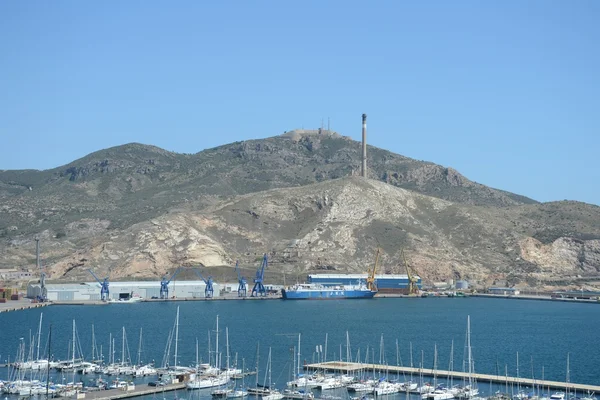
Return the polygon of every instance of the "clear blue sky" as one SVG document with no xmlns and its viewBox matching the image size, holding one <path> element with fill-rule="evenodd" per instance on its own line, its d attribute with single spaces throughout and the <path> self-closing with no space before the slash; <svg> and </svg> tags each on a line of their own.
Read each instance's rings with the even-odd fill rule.
<svg viewBox="0 0 600 400">
<path fill-rule="evenodd" d="M 411 157 L 453 167 L 474 181 L 544 201 L 571 199 L 600 204 L 600 6 L 599 0 L 401 1 L 83 1 L 0 1 L 0 169 L 54 168 L 103 148 L 131 142 L 151 144 L 173 151 L 189 153 L 235 141 L 273 136 L 298 127 L 317 127 L 330 117 L 332 129 L 360 140 L 360 114 L 369 114 L 369 143 Z"/>
</svg>

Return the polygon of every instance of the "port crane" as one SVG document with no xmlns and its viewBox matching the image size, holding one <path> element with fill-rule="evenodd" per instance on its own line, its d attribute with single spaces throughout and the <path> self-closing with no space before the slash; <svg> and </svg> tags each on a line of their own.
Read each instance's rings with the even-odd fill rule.
<svg viewBox="0 0 600 400">
<path fill-rule="evenodd" d="M 109 299 L 109 277 L 104 278 L 102 281 L 97 277 L 91 269 L 88 269 L 88 270 L 100 285 L 100 292 L 101 300 L 104 301 L 108 301 Z"/>
<path fill-rule="evenodd" d="M 168 280 L 165 275 L 161 280 L 160 295 L 160 299 L 168 299 L 169 297 L 169 290 L 168 286 L 169 284 L 177 275 L 183 268 L 184 267 L 179 267 Z"/>
<path fill-rule="evenodd" d="M 417 284 L 418 282 L 418 278 L 414 276 L 411 272 L 411 269 L 407 263 L 404 251 L 402 250 L 401 252 L 403 260 L 407 274 L 409 287 L 408 288 L 408 294 L 411 295 L 416 295 L 419 289 Z"/>
<path fill-rule="evenodd" d="M 262 262 L 261 266 L 257 271 L 254 280 L 255 285 L 254 286 L 251 293 L 251 297 L 266 296 L 266 291 L 263 283 L 264 279 L 264 271 L 268 264 L 267 254 L 265 252 Z"/>
<path fill-rule="evenodd" d="M 211 276 L 208 277 L 208 279 L 205 279 L 201 273 L 198 268 L 194 268 L 194 271 L 199 278 L 205 283 L 205 298 L 212 298 L 214 294 L 213 284 L 213 280 Z"/>
<path fill-rule="evenodd" d="M 40 294 L 36 297 L 38 302 L 47 302 L 47 290 L 45 281 L 46 277 L 45 271 L 40 262 L 40 256 L 39 237 L 35 236 L 36 246 L 36 264 L 40 273 Z"/>
<path fill-rule="evenodd" d="M 246 297 L 247 293 L 247 289 L 246 288 L 247 282 L 245 278 L 241 275 L 241 272 L 239 268 L 239 264 L 237 260 L 235 266 L 235 267 L 237 274 L 239 286 L 238 284 L 238 297 Z"/>
<path fill-rule="evenodd" d="M 380 253 L 380 248 L 377 248 L 375 263 L 372 269 L 373 270 L 369 269 L 368 272 L 366 282 L 367 280 L 367 287 L 372 291 L 378 291 L 375 276 L 378 265 Z"/>
</svg>

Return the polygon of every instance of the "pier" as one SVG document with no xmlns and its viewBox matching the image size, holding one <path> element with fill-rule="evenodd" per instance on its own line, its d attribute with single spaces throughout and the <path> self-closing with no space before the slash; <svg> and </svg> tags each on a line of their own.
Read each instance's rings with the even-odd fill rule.
<svg viewBox="0 0 600 400">
<path fill-rule="evenodd" d="M 417 376 L 421 375 L 430 377 L 434 375 L 441 378 L 445 378 L 450 377 L 462 379 L 468 379 L 469 374 L 465 372 L 450 371 L 408 367 L 394 366 L 348 362 L 330 361 L 329 362 L 305 364 L 304 368 L 307 370 L 318 370 L 334 372 L 354 372 L 362 370 L 374 370 L 382 372 L 391 372 L 401 374 L 411 374 Z M 506 376 L 476 373 L 472 373 L 471 377 L 479 382 L 492 382 L 504 385 L 517 385 L 534 387 L 539 386 L 545 388 L 584 392 L 600 392 L 600 386 L 588 384 L 570 383 L 527 378 L 521 378 Z"/>
<path fill-rule="evenodd" d="M 102 400 L 107 400 L 122 399 L 156 394 L 165 392 L 185 389 L 186 387 L 185 383 L 177 383 L 168 385 L 154 387 L 143 385 L 145 386 L 135 386 L 135 389 L 126 391 L 121 389 L 113 389 L 85 392 L 85 399 Z"/>
</svg>

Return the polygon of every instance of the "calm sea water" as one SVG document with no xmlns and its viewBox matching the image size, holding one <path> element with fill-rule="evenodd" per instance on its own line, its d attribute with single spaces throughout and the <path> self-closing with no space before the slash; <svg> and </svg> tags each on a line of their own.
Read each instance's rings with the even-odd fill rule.
<svg viewBox="0 0 600 400">
<path fill-rule="evenodd" d="M 116 358 L 120 360 L 122 326 L 126 329 L 131 359 L 137 360 L 139 329 L 143 329 L 143 360 L 161 363 L 178 307 L 180 311 L 178 353 L 180 365 L 191 365 L 195 360 L 195 344 L 198 339 L 202 361 L 208 361 L 208 336 L 211 331 L 211 345 L 214 351 L 216 319 L 219 315 L 220 349 L 225 364 L 225 326 L 229 331 L 229 340 L 232 357 L 237 353 L 240 366 L 243 358 L 247 368 L 255 368 L 257 343 L 260 343 L 260 383 L 262 383 L 269 346 L 273 357 L 272 379 L 281 388 L 288 379 L 292 360 L 290 348 L 296 344 L 301 332 L 301 358 L 308 362 L 317 361 L 316 346 L 325 347 L 325 338 L 328 334 L 327 359 L 340 359 L 340 353 L 346 358 L 346 331 L 349 335 L 352 358 L 356 358 L 358 349 L 363 360 L 368 346 L 377 363 L 383 356 L 388 364 L 397 364 L 396 341 L 398 341 L 399 357 L 403 365 L 410 365 L 412 343 L 412 363 L 418 368 L 423 355 L 425 368 L 432 368 L 436 344 L 438 353 L 438 368 L 448 370 L 452 340 L 454 344 L 454 370 L 462 370 L 467 321 L 470 315 L 472 348 L 476 372 L 504 375 L 505 367 L 512 376 L 517 376 L 517 352 L 519 356 L 519 376 L 541 378 L 543 367 L 545 379 L 565 381 L 567 373 L 567 354 L 570 360 L 569 377 L 571 382 L 600 384 L 600 305 L 522 300 L 475 298 L 392 299 L 321 301 L 218 301 L 115 304 L 104 306 L 57 306 L 0 314 L 0 360 L 14 359 L 21 337 L 28 345 L 30 335 L 37 332 L 39 317 L 43 311 L 42 354 L 47 345 L 48 327 L 52 324 L 52 353 L 55 359 L 66 359 L 72 332 L 72 320 L 76 321 L 78 337 L 86 357 L 91 355 L 91 326 L 95 326 L 96 340 L 107 359 L 110 332 L 116 337 Z M 7 370 L 0 370 L 0 379 L 5 379 Z M 384 353 L 379 352 L 383 336 Z M 255 378 L 249 376 L 250 385 Z"/>
</svg>

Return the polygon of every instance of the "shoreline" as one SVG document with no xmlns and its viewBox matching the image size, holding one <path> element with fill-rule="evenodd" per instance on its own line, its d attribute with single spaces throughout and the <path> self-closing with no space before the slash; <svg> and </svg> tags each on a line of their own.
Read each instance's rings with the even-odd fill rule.
<svg viewBox="0 0 600 400">
<path fill-rule="evenodd" d="M 374 299 L 388 298 L 403 299 L 444 298 L 467 298 L 471 297 L 503 299 L 526 300 L 547 301 L 577 303 L 596 304 L 600 304 L 600 300 L 571 298 L 558 298 L 542 295 L 538 296 L 534 295 L 504 295 L 481 293 L 466 294 L 465 296 L 450 297 L 445 295 L 424 297 L 404 294 L 383 293 L 375 296 Z M 111 303 L 95 300 L 52 301 L 41 303 L 34 303 L 29 299 L 13 300 L 6 303 L 0 303 L 0 313 L 24 310 L 55 305 L 79 305 L 83 306 L 98 305 L 106 306 L 110 304 L 120 304 L 118 303 Z M 220 297 L 206 298 L 191 297 L 185 298 L 159 299 L 144 299 L 138 302 L 129 303 L 125 301 L 121 304 L 155 303 L 160 302 L 199 301 L 229 301 L 233 300 L 244 301 L 255 301 L 282 300 L 282 295 L 273 295 L 262 297 L 239 297 L 236 295 L 225 295 Z"/>
</svg>

